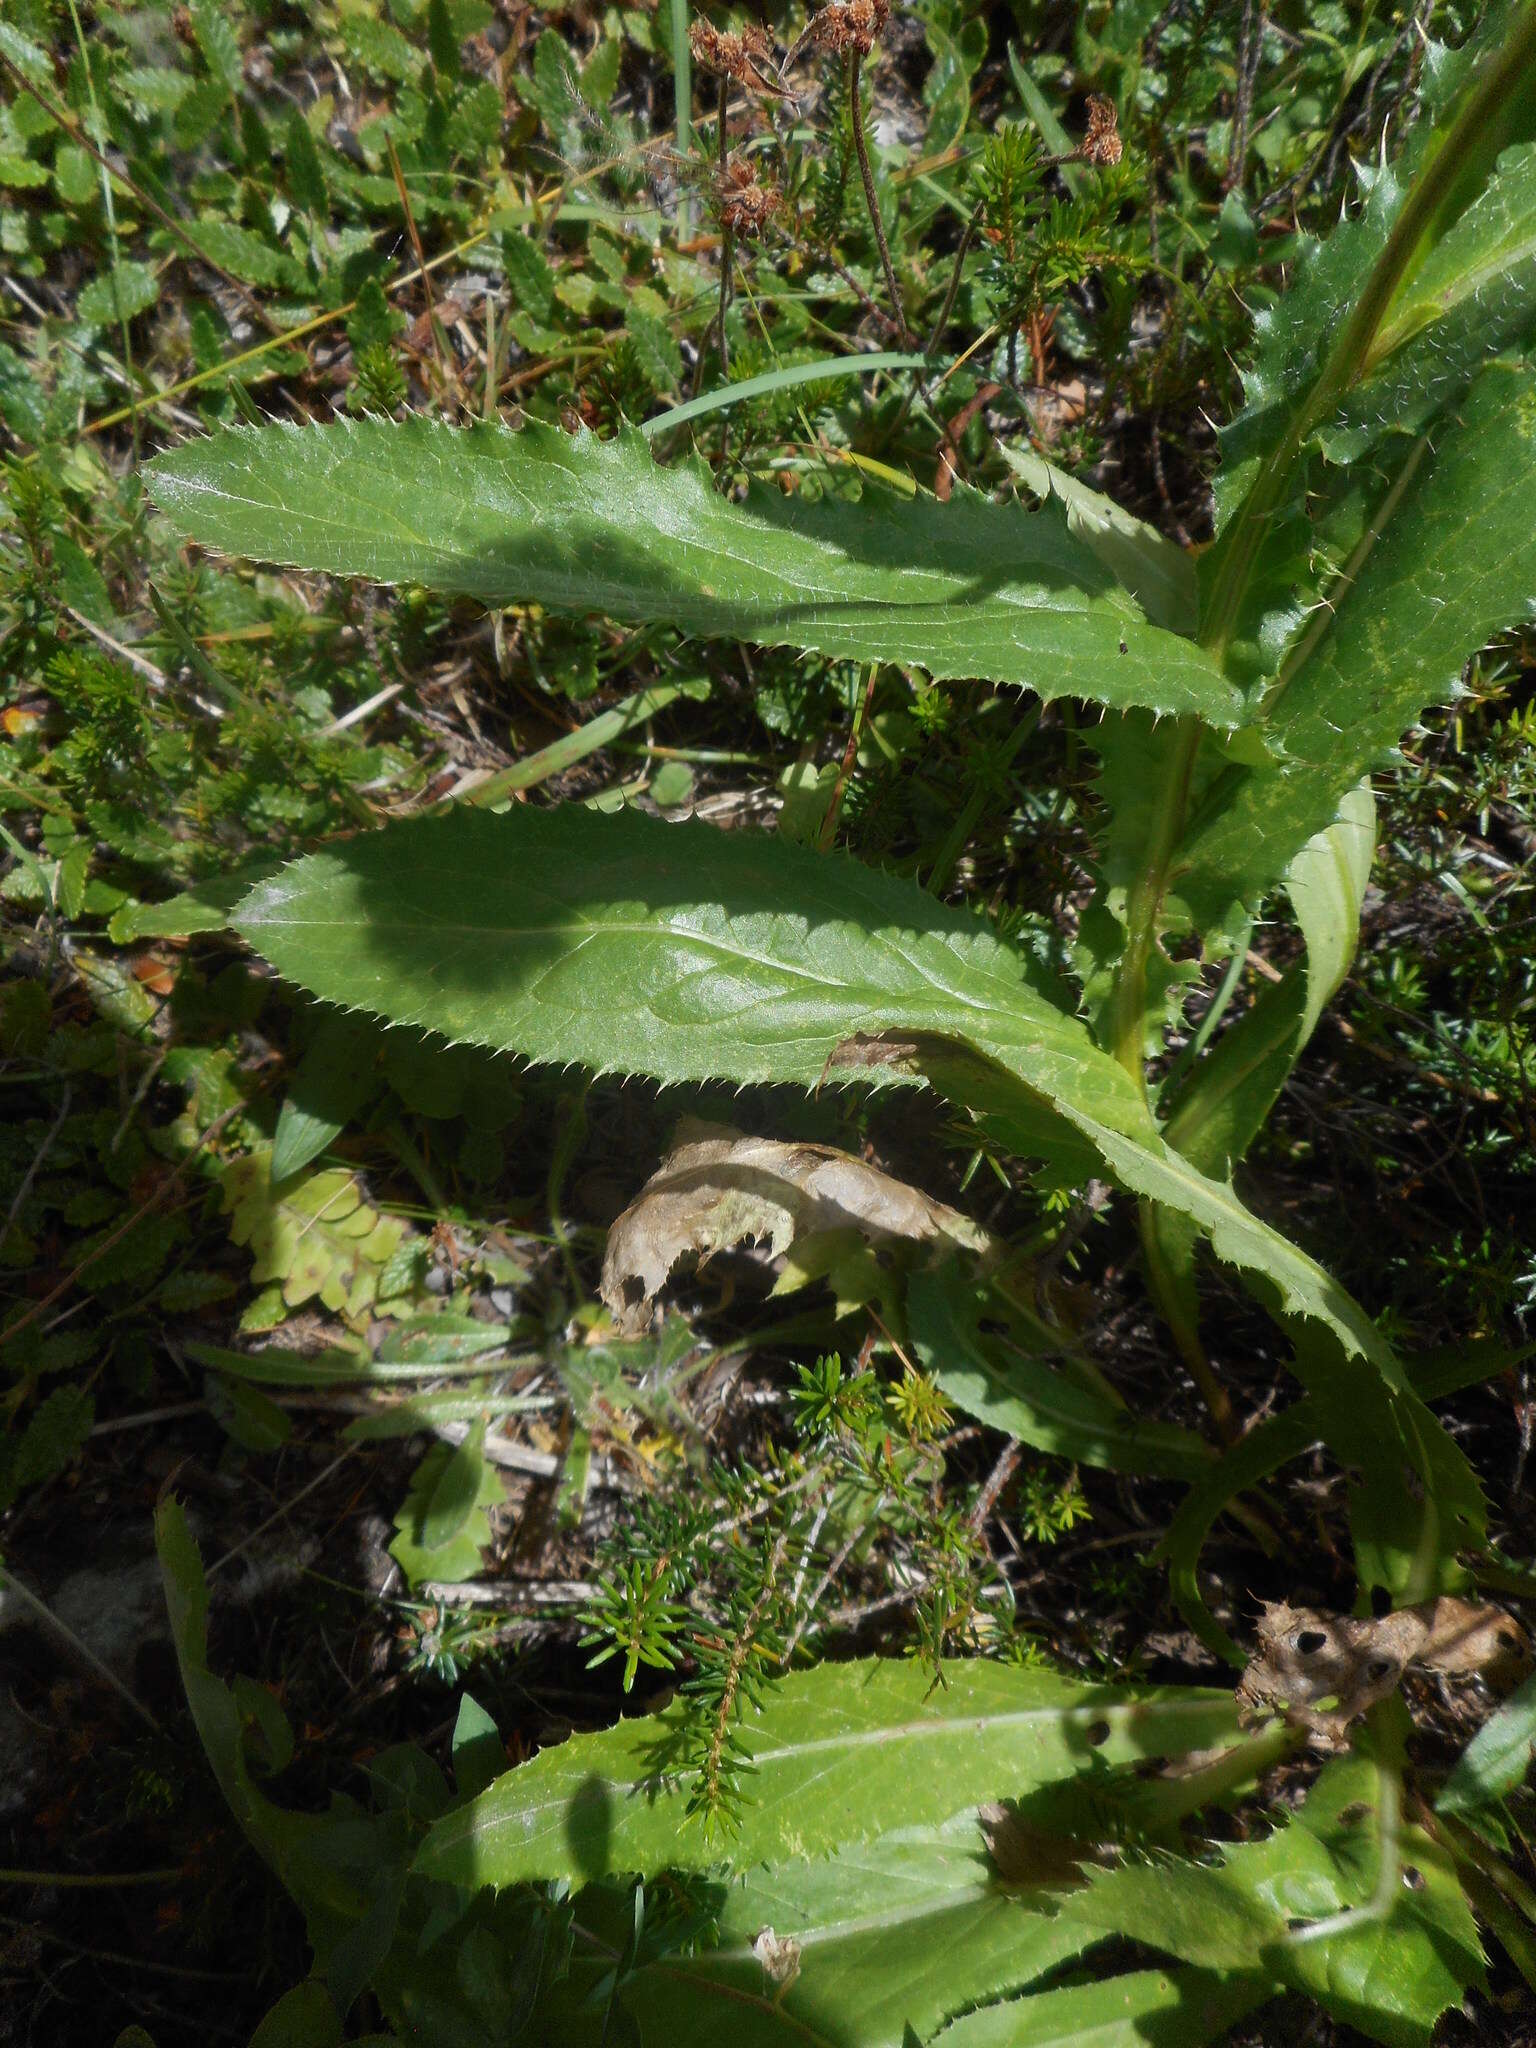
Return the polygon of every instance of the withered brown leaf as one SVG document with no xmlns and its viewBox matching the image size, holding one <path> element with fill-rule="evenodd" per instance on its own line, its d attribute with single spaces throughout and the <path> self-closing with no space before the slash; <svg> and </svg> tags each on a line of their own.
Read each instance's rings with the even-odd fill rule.
<svg viewBox="0 0 1536 2048">
<path fill-rule="evenodd" d="M 1352 1722 L 1396 1688 L 1409 1665 L 1452 1674 L 1476 1674 L 1500 1691 L 1517 1682 L 1532 1668 L 1532 1649 L 1524 1630 L 1503 1610 L 1491 1605 L 1446 1596 L 1378 1618 L 1362 1618 L 1279 1602 L 1265 1605 L 1257 1629 L 1257 1648 L 1237 1687 L 1237 1699 L 1248 1713 L 1276 1708 L 1326 1748 L 1340 1747 Z"/>
<path fill-rule="evenodd" d="M 853 1229 L 872 1244 L 893 1239 L 949 1244 L 983 1252 L 990 1244 L 985 1232 L 959 1212 L 853 1156 L 829 1146 L 752 1137 L 728 1127 L 684 1119 L 672 1150 L 610 1231 L 598 1292 L 623 1330 L 643 1328 L 657 1294 L 681 1259 L 753 1241 L 765 1243 L 774 1256 L 818 1232 Z"/>
</svg>

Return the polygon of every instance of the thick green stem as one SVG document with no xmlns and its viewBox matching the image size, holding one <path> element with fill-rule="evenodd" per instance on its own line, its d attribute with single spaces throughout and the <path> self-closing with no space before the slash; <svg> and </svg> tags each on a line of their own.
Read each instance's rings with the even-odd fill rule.
<svg viewBox="0 0 1536 2048">
<path fill-rule="evenodd" d="M 1272 515 L 1283 499 L 1301 449 L 1312 432 L 1368 365 L 1373 344 L 1403 283 L 1416 270 L 1445 201 L 1466 169 L 1486 149 L 1488 135 L 1501 132 L 1499 113 L 1536 67 L 1536 6 L 1529 6 L 1496 53 L 1407 196 L 1386 243 L 1305 401 L 1297 408 L 1284 435 L 1237 514 L 1225 543 L 1219 572 L 1199 637 L 1201 646 L 1220 657 L 1230 645 L 1251 569 Z"/>
<path fill-rule="evenodd" d="M 1295 473 L 1309 438 L 1371 364 L 1371 351 L 1407 278 L 1443 227 L 1459 181 L 1498 143 L 1504 111 L 1536 70 L 1536 5 L 1530 5 L 1490 58 L 1438 146 L 1433 144 L 1363 288 L 1313 383 L 1217 547 L 1216 570 L 1198 634 L 1199 645 L 1221 662 L 1235 639 L 1253 569 L 1275 516 L 1295 488 Z M 1185 720 L 1155 807 L 1143 861 L 1126 899 L 1126 945 L 1109 1005 L 1108 1034 L 1110 1050 L 1146 1096 L 1145 1050 L 1148 974 L 1158 940 L 1163 910 L 1188 821 L 1194 772 L 1203 734 L 1199 721 Z M 1151 1255 L 1146 1260 L 1148 1287 L 1173 1332 L 1224 1438 L 1232 1425 L 1229 1409 L 1170 1276 Z M 1293 661 L 1276 677 L 1260 707 L 1261 717 L 1271 709 L 1297 667 Z M 1387 504 L 1390 509 L 1418 466 L 1422 449 L 1411 458 Z M 1142 1239 L 1150 1246 L 1154 1236 L 1144 1215 Z"/>
<path fill-rule="evenodd" d="M 1409 192 L 1386 243 L 1306 398 L 1301 402 L 1219 546 L 1220 561 L 1198 637 L 1200 646 L 1221 660 L 1233 641 L 1253 566 L 1276 510 L 1284 503 L 1306 440 L 1366 367 L 1374 341 L 1402 285 L 1421 260 L 1425 244 L 1458 180 L 1488 147 L 1488 136 L 1501 132 L 1499 114 L 1536 66 L 1536 7 L 1529 6 L 1486 67 Z M 1127 940 L 1112 1003 L 1110 1034 L 1115 1057 L 1144 1085 L 1142 1050 L 1147 976 L 1176 851 L 1183 837 L 1201 728 L 1192 721 L 1183 734 L 1157 805 L 1143 866 L 1127 902 Z"/>
<path fill-rule="evenodd" d="M 1112 997 L 1109 1025 L 1109 1049 L 1145 1093 L 1145 1024 L 1147 975 L 1154 950 L 1174 856 L 1181 839 L 1187 813 L 1190 787 L 1203 729 L 1198 720 L 1181 720 L 1178 741 L 1155 812 L 1145 860 L 1129 892 L 1126 907 L 1127 939 Z"/>
</svg>

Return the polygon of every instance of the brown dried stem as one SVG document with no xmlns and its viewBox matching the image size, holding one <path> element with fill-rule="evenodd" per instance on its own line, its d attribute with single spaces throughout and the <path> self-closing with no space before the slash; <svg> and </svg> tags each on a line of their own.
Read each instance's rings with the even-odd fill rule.
<svg viewBox="0 0 1536 2048">
<path fill-rule="evenodd" d="M 728 220 L 722 215 L 721 229 L 722 235 L 720 261 L 720 296 L 717 320 L 720 373 L 722 383 L 728 379 L 728 347 L 726 323 L 731 288 L 734 250 L 734 231 Z M 729 157 L 727 124 L 728 76 L 721 71 L 718 90 L 718 135 L 719 173 L 722 185 L 728 176 Z"/>
<path fill-rule="evenodd" d="M 863 700 L 855 715 L 817 840 L 817 851 L 826 853 L 832 845 L 846 786 L 855 764 L 859 742 L 872 702 L 879 671 L 879 663 L 871 663 Z"/>
<path fill-rule="evenodd" d="M 875 190 L 864 127 L 861 80 L 862 53 L 856 45 L 847 50 L 850 109 L 855 147 L 868 209 L 897 326 L 903 347 L 910 346 L 910 336 Z"/>
</svg>

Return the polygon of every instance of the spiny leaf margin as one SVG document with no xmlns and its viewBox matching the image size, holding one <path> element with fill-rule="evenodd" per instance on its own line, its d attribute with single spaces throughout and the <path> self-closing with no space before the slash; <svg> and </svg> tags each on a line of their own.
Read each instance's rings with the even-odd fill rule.
<svg viewBox="0 0 1536 2048">
<path fill-rule="evenodd" d="M 388 583 L 419 583 L 496 607 L 525 603 L 846 658 L 917 666 L 939 680 L 981 678 L 1109 705 L 1200 716 L 1216 728 L 1233 729 L 1242 714 L 1238 692 L 1194 642 L 1153 625 L 1051 502 L 1036 513 L 960 487 L 947 504 L 867 486 L 861 499 L 802 499 L 754 482 L 739 500 L 720 496 L 702 462 L 659 467 L 644 436 L 627 429 L 610 442 L 532 422 L 516 432 L 494 422 L 459 428 L 420 416 L 402 421 L 345 419 L 323 426 L 233 426 L 160 455 L 144 471 L 152 495 L 184 536 L 228 554 Z"/>
<path fill-rule="evenodd" d="M 395 824 L 298 860 L 247 893 L 230 921 L 284 975 L 326 1001 L 531 1059 L 670 1081 L 821 1083 L 830 1053 L 851 1033 L 881 1025 L 966 1032 L 1051 1097 L 1068 1093 L 1110 1124 L 1140 1128 L 1140 1100 L 1122 1071 L 1094 1046 L 1065 989 L 1023 951 L 1001 942 L 973 914 L 941 904 L 913 883 L 837 855 L 821 856 L 768 834 L 722 831 L 698 821 L 667 823 L 630 810 L 609 816 L 572 807 L 493 814 L 464 809 Z"/>
<path fill-rule="evenodd" d="M 1058 1673 L 973 1661 L 950 1663 L 940 1688 L 917 1663 L 872 1658 L 819 1666 L 784 1678 L 736 1731 L 751 1794 L 729 1854 L 737 1866 L 813 1857 L 902 1828 L 938 1824 L 968 1803 L 1017 1794 L 1073 1773 L 1235 1740 L 1236 1709 L 1228 1692 L 1092 1684 Z M 674 1704 L 662 1713 L 567 1741 L 504 1775 L 478 1798 L 435 1823 L 416 1859 L 417 1873 L 472 1887 L 564 1878 L 576 1884 L 619 1873 L 646 1875 L 717 1859 L 703 1838 L 681 1833 L 690 1787 L 672 1766 L 686 1710 Z"/>
</svg>

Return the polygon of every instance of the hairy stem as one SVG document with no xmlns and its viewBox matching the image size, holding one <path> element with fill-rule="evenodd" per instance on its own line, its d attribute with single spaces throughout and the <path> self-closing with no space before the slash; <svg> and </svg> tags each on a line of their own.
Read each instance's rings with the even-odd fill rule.
<svg viewBox="0 0 1536 2048">
<path fill-rule="evenodd" d="M 717 318 L 717 332 L 721 382 L 727 381 L 729 364 L 726 323 L 732 282 L 734 239 L 732 228 L 723 221 L 720 260 L 720 294 Z M 717 122 L 719 167 L 723 183 L 729 161 L 727 123 L 728 97 L 728 80 L 723 73 L 719 81 Z"/>
<path fill-rule="evenodd" d="M 855 147 L 868 209 L 888 291 L 903 348 L 910 345 L 910 335 L 877 199 L 865 135 L 861 83 L 861 57 L 856 48 L 848 53 L 848 75 L 850 110 Z"/>
</svg>

